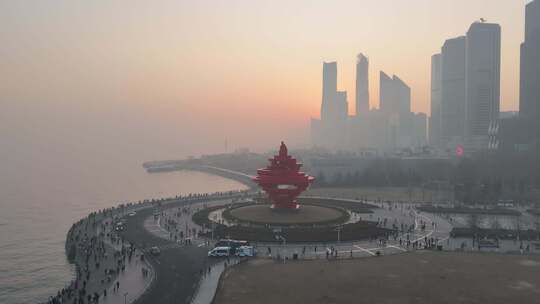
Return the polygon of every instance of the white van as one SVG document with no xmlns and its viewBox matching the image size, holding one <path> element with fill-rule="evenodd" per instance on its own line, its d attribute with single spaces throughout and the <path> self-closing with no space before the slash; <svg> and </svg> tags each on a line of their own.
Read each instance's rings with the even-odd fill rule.
<svg viewBox="0 0 540 304">
<path fill-rule="evenodd" d="M 253 246 L 241 246 L 236 249 L 236 255 L 240 257 L 251 257 L 255 256 L 255 250 Z"/>
<path fill-rule="evenodd" d="M 208 252 L 208 257 L 226 257 L 230 255 L 231 247 L 216 247 L 214 248 Z"/>
<path fill-rule="evenodd" d="M 156 255 L 156 256 L 160 254 L 160 249 L 156 246 L 154 246 L 150 248 L 150 252 L 154 255 Z"/>
</svg>

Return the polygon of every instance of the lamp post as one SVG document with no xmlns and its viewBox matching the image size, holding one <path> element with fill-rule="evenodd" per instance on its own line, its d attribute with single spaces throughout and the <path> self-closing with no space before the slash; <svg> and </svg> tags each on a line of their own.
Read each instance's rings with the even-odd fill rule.
<svg viewBox="0 0 540 304">
<path fill-rule="evenodd" d="M 127 298 L 128 292 L 125 292 L 124 295 L 124 304 L 127 304 Z"/>
<path fill-rule="evenodd" d="M 213 221 L 211 221 L 211 239 L 213 243 L 214 240 L 214 236 L 215 222 Z"/>
<path fill-rule="evenodd" d="M 276 234 L 275 236 L 276 240 L 280 240 L 283 242 L 281 243 L 280 256 L 281 254 L 284 262 L 285 260 L 285 259 L 283 255 L 283 251 L 286 244 L 286 238 L 285 238 L 281 235 L 280 234 Z M 275 229 L 274 232 L 276 233 L 280 233 L 281 231 L 281 229 Z"/>
<path fill-rule="evenodd" d="M 335 230 L 336 232 L 337 230 L 337 240 L 339 244 L 341 240 L 341 231 L 343 227 L 344 226 L 340 225 L 336 227 Z"/>
</svg>

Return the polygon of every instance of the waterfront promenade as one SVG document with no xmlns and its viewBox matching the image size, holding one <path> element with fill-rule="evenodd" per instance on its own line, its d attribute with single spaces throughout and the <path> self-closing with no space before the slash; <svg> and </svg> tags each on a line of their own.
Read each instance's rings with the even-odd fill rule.
<svg viewBox="0 0 540 304">
<path fill-rule="evenodd" d="M 128 208 L 109 208 L 91 214 L 73 225 L 69 231 L 66 240 L 66 253 L 69 259 L 75 266 L 75 278 L 55 295 L 50 297 L 46 302 L 50 303 L 123 303 L 135 299 L 142 294 L 153 278 L 152 267 L 141 258 L 143 252 L 125 240 L 114 228 L 114 219 L 124 214 Z M 144 207 L 140 205 L 130 207 L 131 212 Z"/>
<path fill-rule="evenodd" d="M 166 303 L 180 296 L 184 299 L 190 299 L 199 281 L 200 265 L 206 258 L 206 250 L 196 247 L 183 249 L 178 256 L 174 249 L 169 253 L 165 250 L 159 257 L 152 257 L 149 253 L 149 247 L 171 243 L 151 235 L 144 228 L 144 219 L 153 213 L 154 207 L 164 205 L 170 206 L 181 205 L 189 205 L 197 202 L 237 196 L 243 192 L 230 191 L 207 194 L 193 194 L 165 199 L 148 200 L 135 203 L 124 204 L 95 212 L 75 223 L 68 232 L 65 245 L 68 258 L 76 267 L 75 278 L 59 291 L 47 299 L 46 303 L 134 303 L 155 303 L 156 294 L 171 294 L 162 299 Z M 172 288 L 178 289 L 176 293 L 163 292 L 162 286 L 166 279 L 176 284 Z M 114 227 L 119 220 L 124 222 L 123 231 L 115 231 Z M 161 280 L 157 281 L 157 272 Z M 176 281 L 181 276 L 184 280 Z M 172 287 L 165 284 L 167 289 Z"/>
<path fill-rule="evenodd" d="M 51 299 L 50 303 L 66 303 L 154 303 L 210 303 L 214 296 L 222 273 L 226 266 L 224 260 L 208 259 L 207 252 L 212 244 L 209 239 L 198 238 L 198 233 L 205 229 L 192 222 L 192 215 L 201 208 L 230 204 L 239 199 L 257 195 L 255 191 L 233 191 L 220 193 L 193 195 L 141 202 L 108 209 L 92 214 L 75 224 L 68 234 L 65 251 L 70 255 L 72 244 L 78 248 L 74 257 L 77 268 L 77 279 L 55 297 Z M 434 247 L 438 244 L 450 245 L 449 236 L 452 226 L 447 219 L 431 214 L 416 211 L 415 205 L 401 202 L 376 202 L 380 206 L 366 220 L 377 221 L 383 227 L 393 224 L 414 228 L 393 238 L 369 240 L 354 242 L 340 242 L 336 231 L 336 242 L 300 244 L 268 243 L 254 243 L 260 258 L 289 261 L 295 256 L 303 260 L 346 259 L 384 255 L 390 255 Z M 113 228 L 116 221 L 123 221 L 123 232 L 115 232 Z M 159 248 L 161 253 L 154 255 L 150 252 L 153 247 Z M 347 199 L 349 203 L 359 202 L 363 200 Z"/>
</svg>

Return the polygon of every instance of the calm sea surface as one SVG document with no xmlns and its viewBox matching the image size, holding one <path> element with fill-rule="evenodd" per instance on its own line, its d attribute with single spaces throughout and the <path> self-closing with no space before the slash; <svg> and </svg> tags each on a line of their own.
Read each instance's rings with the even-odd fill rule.
<svg viewBox="0 0 540 304">
<path fill-rule="evenodd" d="M 139 162 L 132 161 L 115 162 L 106 166 L 59 161 L 52 164 L 42 163 L 29 166 L 17 166 L 2 168 L 3 172 L 0 176 L 0 304 L 33 303 L 45 300 L 72 279 L 74 269 L 67 263 L 64 251 L 65 235 L 72 223 L 85 216 L 90 212 L 124 202 L 135 201 L 150 198 L 168 197 L 181 194 L 246 189 L 238 182 L 199 172 L 185 171 L 154 174 L 147 174 Z"/>
</svg>

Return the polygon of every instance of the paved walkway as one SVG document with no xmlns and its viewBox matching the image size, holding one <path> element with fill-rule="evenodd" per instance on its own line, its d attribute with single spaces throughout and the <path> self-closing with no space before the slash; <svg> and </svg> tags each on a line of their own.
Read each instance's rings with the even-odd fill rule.
<svg viewBox="0 0 540 304">
<path fill-rule="evenodd" d="M 147 264 L 136 259 L 132 259 L 132 261 L 126 264 L 126 268 L 124 272 L 121 272 L 117 279 L 120 283 L 120 287 L 118 291 L 115 292 L 113 286 L 109 287 L 107 290 L 107 296 L 102 298 L 103 300 L 99 303 L 108 304 L 113 304 L 132 303 L 144 292 L 151 282 L 153 278 L 153 271 L 148 276 L 144 277 L 142 274 L 142 268 L 150 269 Z"/>
<path fill-rule="evenodd" d="M 142 252 L 136 249 L 131 260 L 127 260 L 124 271 L 120 272 L 113 284 L 107 288 L 107 296 L 102 297 L 100 302 L 106 304 L 124 304 L 133 302 L 148 288 L 154 277 L 154 271 L 150 264 L 145 261 L 141 261 Z M 108 239 L 104 242 L 118 251 L 122 250 L 122 245 L 117 243 L 113 243 Z M 143 276 L 143 269 L 148 270 L 148 275 Z M 116 282 L 120 283 L 118 291 L 115 287 Z M 98 227 L 98 234 L 100 231 Z"/>
<path fill-rule="evenodd" d="M 351 242 L 337 242 L 337 232 L 335 242 L 301 244 L 254 243 L 260 256 L 278 257 L 276 256 L 291 258 L 295 253 L 299 258 L 310 259 L 325 257 L 327 249 L 334 248 L 337 252 L 339 257 L 355 257 L 374 256 L 378 254 L 393 254 L 405 252 L 412 249 L 412 244 L 416 242 L 421 243 L 428 239 L 432 238 L 441 244 L 448 239 L 452 226 L 448 221 L 436 215 L 419 213 L 409 204 L 400 204 L 397 208 L 381 204 L 379 209 L 374 209 L 375 213 L 363 215 L 370 221 L 379 221 L 383 226 L 383 218 L 387 227 L 392 224 L 402 223 L 414 227 L 413 231 L 409 233 L 401 233 L 396 239 L 392 238 L 385 242 L 376 240 Z M 175 239 L 181 242 L 181 234 L 188 237 L 193 245 L 202 246 L 206 243 L 206 239 L 197 239 L 195 235 L 190 234 L 193 228 L 201 228 L 191 221 L 191 217 L 196 209 L 195 205 L 188 209 L 170 208 L 162 210 L 158 218 L 148 217 L 144 223 L 145 229 L 158 237 L 169 240 Z M 230 204 L 231 200 L 219 200 L 204 204 L 206 207 Z M 164 245 L 162 249 L 182 246 L 177 243 Z M 363 202 L 358 200 L 349 199 L 350 202 Z M 420 228 L 425 223 L 425 229 Z M 169 226 L 169 222 L 175 223 Z"/>
<path fill-rule="evenodd" d="M 337 254 L 337 258 L 354 258 L 375 256 L 379 254 L 385 255 L 396 254 L 412 250 L 412 242 L 422 242 L 427 238 L 433 238 L 439 241 L 447 239 L 452 226 L 447 221 L 437 216 L 417 213 L 410 204 L 406 208 L 400 205 L 399 208 L 382 206 L 371 215 L 365 215 L 367 220 L 376 220 L 382 223 L 386 218 L 385 225 L 391 225 L 395 223 L 402 223 L 415 229 L 410 233 L 404 233 L 394 240 L 389 240 L 385 242 L 379 240 L 351 242 L 337 242 L 321 244 L 289 244 L 285 245 L 273 243 L 269 244 L 253 244 L 257 249 L 260 257 L 268 256 L 274 258 L 278 256 L 292 259 L 294 253 L 301 259 L 325 259 L 327 251 L 333 248 Z M 164 207 L 158 217 L 148 216 L 144 219 L 144 229 L 154 236 L 169 241 L 159 244 L 161 251 L 177 248 L 206 247 L 208 240 L 204 239 L 198 239 L 192 229 L 202 229 L 192 222 L 192 216 L 200 206 L 208 207 L 232 203 L 231 199 L 225 199 L 183 206 Z M 191 303 L 201 304 L 211 303 L 216 291 L 221 273 L 225 270 L 224 262 L 219 262 L 211 266 L 210 273 L 205 269 L 196 287 L 196 291 Z M 191 240 L 191 245 L 185 245 L 185 239 Z M 411 246 L 405 246 L 406 240 L 410 241 Z M 208 261 L 207 265 L 212 263 L 214 261 Z M 426 228 L 422 229 L 422 223 Z M 355 199 L 350 201 L 359 202 Z"/>
<path fill-rule="evenodd" d="M 202 277 L 197 290 L 191 304 L 207 304 L 212 303 L 214 297 L 217 291 L 217 289 L 221 275 L 227 267 L 229 267 L 240 262 L 240 259 L 229 259 L 229 262 L 223 260 L 213 265 L 207 273 Z"/>
<path fill-rule="evenodd" d="M 435 238 L 440 244 L 448 239 L 451 229 L 451 225 L 443 219 L 437 216 L 420 214 L 413 211 L 413 218 L 415 225 L 414 232 L 401 234 L 396 240 L 392 238 L 385 242 L 377 240 L 370 240 L 351 242 L 335 242 L 321 243 L 293 244 L 259 243 L 255 244 L 259 256 L 264 256 L 273 258 L 277 257 L 291 259 L 295 253 L 299 259 L 320 259 L 326 257 L 326 252 L 332 248 L 337 251 L 337 258 L 353 258 L 375 256 L 379 254 L 384 255 L 396 254 L 414 250 L 412 245 L 407 246 L 406 242 L 408 238 L 411 244 L 415 242 L 422 242 L 427 238 Z M 425 231 L 421 229 L 420 220 L 427 223 Z M 437 224 L 432 226 L 432 222 Z M 399 240 L 401 238 L 401 245 Z"/>
</svg>

